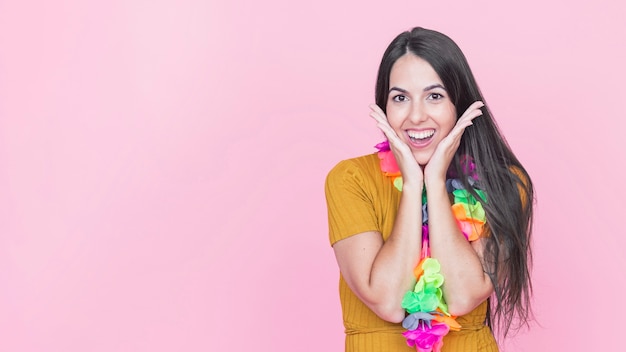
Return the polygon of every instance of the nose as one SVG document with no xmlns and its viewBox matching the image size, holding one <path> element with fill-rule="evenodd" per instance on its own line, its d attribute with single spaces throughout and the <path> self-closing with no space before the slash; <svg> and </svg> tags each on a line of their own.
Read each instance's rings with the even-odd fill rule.
<svg viewBox="0 0 626 352">
<path fill-rule="evenodd" d="M 427 113 L 424 108 L 423 104 L 419 101 L 413 101 L 411 105 L 411 109 L 409 113 L 409 119 L 412 123 L 417 124 L 426 121 L 428 117 Z"/>
</svg>

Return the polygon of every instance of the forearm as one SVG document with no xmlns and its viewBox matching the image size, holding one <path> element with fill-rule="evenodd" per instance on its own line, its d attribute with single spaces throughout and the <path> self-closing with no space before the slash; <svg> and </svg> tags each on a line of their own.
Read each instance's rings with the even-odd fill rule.
<svg viewBox="0 0 626 352">
<path fill-rule="evenodd" d="M 444 276 L 443 294 L 451 313 L 457 315 L 463 315 L 470 311 L 488 297 L 492 289 L 491 283 L 488 277 L 484 272 L 479 256 L 466 239 L 458 227 L 456 220 L 451 210 L 451 204 L 443 180 L 437 180 L 427 184 L 429 223 L 429 228 L 431 256 L 439 261 L 441 265 L 441 272 Z"/>
<path fill-rule="evenodd" d="M 415 283 L 413 271 L 419 260 L 422 241 L 422 201 L 421 196 L 423 185 L 414 186 L 405 184 L 403 190 L 392 232 L 379 251 L 373 263 L 369 279 L 369 286 L 373 301 L 376 305 L 377 314 L 387 320 L 397 322 L 401 321 L 404 317 L 405 313 L 401 306 L 402 298 L 407 291 L 411 290 Z"/>
</svg>

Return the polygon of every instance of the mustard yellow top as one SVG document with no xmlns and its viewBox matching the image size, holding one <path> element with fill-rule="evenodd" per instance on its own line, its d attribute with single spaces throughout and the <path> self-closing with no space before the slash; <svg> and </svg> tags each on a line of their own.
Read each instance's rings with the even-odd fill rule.
<svg viewBox="0 0 626 352">
<path fill-rule="evenodd" d="M 350 236 L 369 231 L 376 231 L 382 234 L 383 240 L 387 240 L 391 233 L 396 216 L 401 194 L 382 173 L 377 153 L 342 161 L 331 170 L 327 177 L 325 190 L 328 208 L 329 234 L 331 245 Z M 405 338 L 400 334 L 405 330 L 401 325 L 384 321 L 374 313 L 354 294 L 340 274 L 339 290 L 346 336 L 346 352 L 356 352 L 415 351 L 415 348 L 408 347 Z M 485 325 L 487 300 L 469 314 L 457 318 L 457 322 L 462 326 L 461 332 L 450 331 L 444 338 L 442 352 L 457 351 L 499 351 L 489 327 Z"/>
</svg>

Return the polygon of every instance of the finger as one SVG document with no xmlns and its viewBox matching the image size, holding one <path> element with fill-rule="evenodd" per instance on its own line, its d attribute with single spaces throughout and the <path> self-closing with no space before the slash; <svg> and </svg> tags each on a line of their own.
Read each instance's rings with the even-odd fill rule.
<svg viewBox="0 0 626 352">
<path fill-rule="evenodd" d="M 472 125 L 471 121 L 467 121 L 467 122 L 461 124 L 457 124 L 449 134 L 448 136 L 450 139 L 459 140 L 466 128 Z"/>
<path fill-rule="evenodd" d="M 459 129 L 463 130 L 469 126 L 473 124 L 473 120 L 478 117 L 482 115 L 482 111 L 478 110 L 476 110 L 467 115 L 462 118 L 464 119 L 459 119 L 455 125 L 454 129 Z"/>
<path fill-rule="evenodd" d="M 484 102 L 480 101 L 476 101 L 470 105 L 466 111 L 477 109 L 481 108 L 485 106 Z"/>
<path fill-rule="evenodd" d="M 377 123 L 377 127 L 383 132 L 389 141 L 389 142 L 393 144 L 397 144 L 400 140 L 396 133 L 393 129 L 389 124 L 388 121 L 378 114 L 376 112 L 372 111 L 370 114 L 371 117 L 375 119 Z"/>
<path fill-rule="evenodd" d="M 479 116 L 483 114 L 481 108 L 484 107 L 484 103 L 481 101 L 476 101 L 469 106 L 459 119 L 459 121 L 465 120 L 469 119 L 470 121 Z"/>
<path fill-rule="evenodd" d="M 395 131 L 390 127 L 388 125 L 378 124 L 377 127 L 384 133 L 388 140 L 390 144 L 391 149 L 403 150 L 405 149 L 409 147 L 400 139 Z"/>
<path fill-rule="evenodd" d="M 377 127 L 384 133 L 387 138 L 391 143 L 395 143 L 397 138 L 398 138 L 397 135 L 393 129 L 387 124 L 381 123 L 377 123 Z"/>
<path fill-rule="evenodd" d="M 473 124 L 472 121 L 483 114 L 483 111 L 480 109 L 484 106 L 484 102 L 479 101 L 472 103 L 464 113 L 459 119 L 455 125 L 455 127 L 453 130 L 454 134 L 461 133 L 469 126 Z"/>
<path fill-rule="evenodd" d="M 377 122 L 377 125 L 384 126 L 388 128 L 389 129 L 391 129 L 391 127 L 387 120 L 385 116 L 375 111 L 371 111 L 369 115 Z"/>
<path fill-rule="evenodd" d="M 482 115 L 482 110 L 473 110 L 465 115 L 457 122 L 452 130 L 447 137 L 454 139 L 460 139 L 466 128 L 473 125 L 472 120 Z"/>
<path fill-rule="evenodd" d="M 369 106 L 371 110 L 375 111 L 381 114 L 381 115 L 385 115 L 384 111 L 377 105 L 375 104 L 370 104 Z"/>
<path fill-rule="evenodd" d="M 373 110 L 369 112 L 370 117 L 371 117 L 375 119 L 378 123 L 387 123 L 388 125 L 388 122 L 385 116 L 381 114 L 376 111 Z"/>
<path fill-rule="evenodd" d="M 465 110 L 464 114 L 465 114 L 472 111 L 477 110 L 485 106 L 485 104 L 481 101 L 477 101 L 473 103 Z"/>
<path fill-rule="evenodd" d="M 388 122 L 386 115 L 377 105 L 373 104 L 369 106 L 371 110 L 370 112 L 370 116 L 371 116 L 379 122 Z"/>
<path fill-rule="evenodd" d="M 382 116 L 376 112 L 372 111 L 369 115 L 378 123 L 389 125 L 389 124 L 385 116 Z"/>
<path fill-rule="evenodd" d="M 459 119 L 459 121 L 463 120 L 467 120 L 469 119 L 470 121 L 477 117 L 482 115 L 484 113 L 481 109 L 482 105 L 478 107 L 473 107 L 476 103 L 469 107 Z"/>
<path fill-rule="evenodd" d="M 388 121 L 386 115 L 380 107 L 374 104 L 372 104 L 368 107 L 372 110 L 369 115 L 377 121 L 377 127 L 384 133 L 388 140 L 390 144 L 391 149 L 395 149 L 401 153 L 405 153 L 410 151 L 408 145 L 400 138 L 396 132 L 391 126 Z"/>
<path fill-rule="evenodd" d="M 379 106 L 373 104 L 368 107 L 372 110 L 369 115 L 377 121 L 377 127 L 382 130 L 390 142 L 395 143 L 401 142 L 397 134 L 390 125 L 385 114 Z"/>
</svg>

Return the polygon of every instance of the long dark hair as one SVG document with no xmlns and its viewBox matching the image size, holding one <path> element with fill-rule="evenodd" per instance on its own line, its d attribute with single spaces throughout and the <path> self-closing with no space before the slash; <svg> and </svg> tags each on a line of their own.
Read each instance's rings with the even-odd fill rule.
<svg viewBox="0 0 626 352">
<path fill-rule="evenodd" d="M 460 166 L 462 156 L 467 155 L 473 157 L 480 186 L 487 194 L 487 200 L 484 204 L 490 236 L 485 238 L 484 264 L 495 289 L 495 299 L 490 299 L 490 307 L 486 322 L 498 336 L 506 337 L 511 329 L 516 330 L 523 326 L 527 326 L 532 317 L 530 302 L 532 291 L 530 272 L 532 257 L 530 246 L 533 218 L 534 189 L 530 177 L 511 150 L 498 128 L 476 82 L 465 57 L 459 47 L 447 36 L 438 32 L 418 27 L 402 33 L 395 38 L 385 52 L 379 68 L 376 86 L 376 102 L 385 112 L 389 93 L 389 78 L 392 67 L 399 58 L 408 53 L 418 56 L 429 63 L 441 79 L 456 109 L 457 119 L 474 101 L 482 101 L 486 104 L 482 109 L 483 115 L 473 121 L 473 126 L 466 129 L 450 168 L 460 174 L 466 188 L 479 199 L 467 182 L 469 169 Z"/>
</svg>

